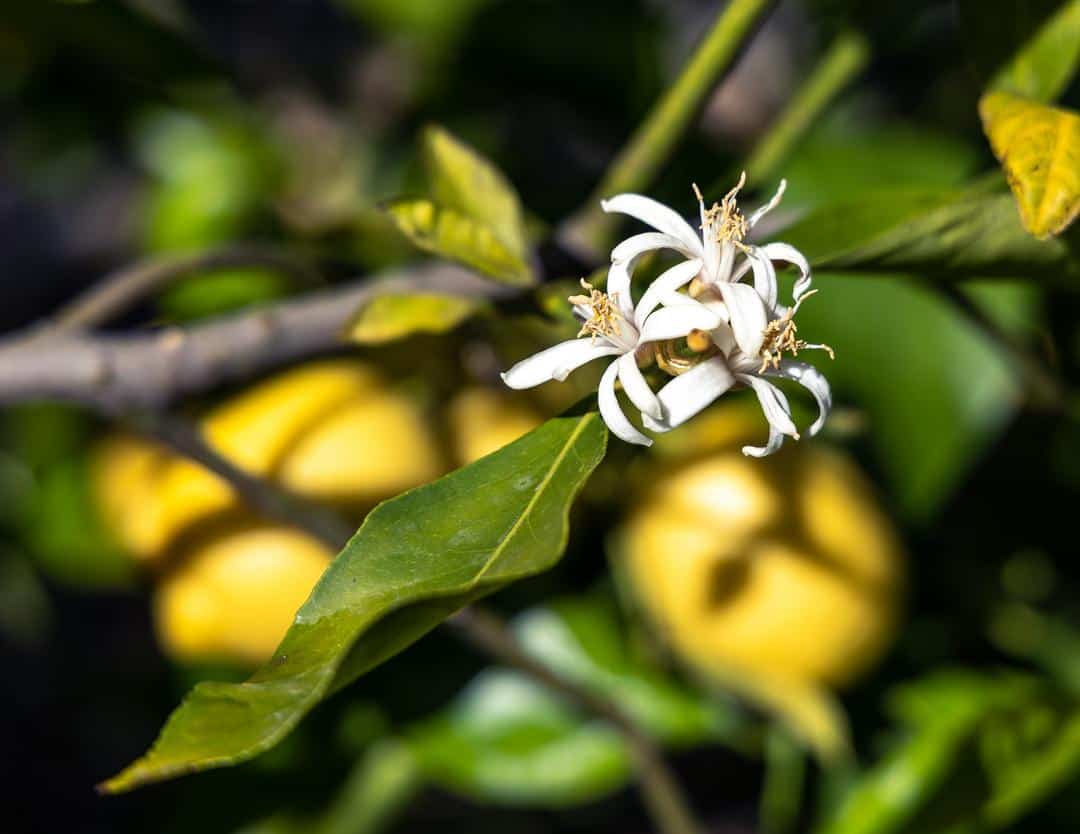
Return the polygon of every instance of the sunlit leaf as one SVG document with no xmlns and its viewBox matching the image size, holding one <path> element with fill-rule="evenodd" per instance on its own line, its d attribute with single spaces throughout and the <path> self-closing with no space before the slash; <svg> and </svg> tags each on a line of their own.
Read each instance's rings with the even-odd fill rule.
<svg viewBox="0 0 1080 834">
<path fill-rule="evenodd" d="M 426 199 L 408 199 L 392 202 L 384 208 L 400 231 L 421 249 L 457 261 L 474 268 L 491 277 L 513 285 L 529 285 L 532 281 L 532 272 L 527 263 L 498 238 L 491 227 L 457 210 Z"/>
<path fill-rule="evenodd" d="M 958 5 L 965 35 L 964 42 L 973 51 L 976 64 L 986 78 L 988 89 L 1005 91 L 1044 102 L 1052 101 L 1065 89 L 1080 63 L 1080 0 L 960 0 Z"/>
<path fill-rule="evenodd" d="M 567 514 L 572 500 L 605 453 L 606 430 L 596 413 L 581 417 L 554 419 L 495 453 L 426 486 L 412 490 L 377 507 L 319 581 L 272 659 L 243 684 L 200 683 L 174 713 L 149 753 L 102 786 L 106 792 L 120 792 L 149 782 L 248 760 L 278 743 L 322 699 L 408 646 L 460 607 L 513 581 L 547 569 L 561 556 L 568 536 Z"/>
<path fill-rule="evenodd" d="M 1061 232 L 1080 214 L 1080 114 L 1002 92 L 990 92 L 979 103 L 984 129 L 996 156 L 1001 163 L 1016 199 L 1024 225 L 1035 237 L 1044 238 Z"/>
<path fill-rule="evenodd" d="M 805 253 L 815 268 L 837 271 L 917 273 L 948 280 L 983 277 L 1029 277 L 1054 282 L 1080 275 L 1080 266 L 1065 243 L 1059 240 L 1035 241 L 1022 226 L 1011 199 L 1007 194 L 959 192 L 930 189 L 890 189 L 827 205 L 814 210 L 777 236 Z"/>
<path fill-rule="evenodd" d="M 377 296 L 363 305 L 354 318 L 346 327 L 346 339 L 361 344 L 380 344 L 403 338 L 416 333 L 445 333 L 451 331 L 473 315 L 484 306 L 483 301 L 473 298 L 433 293 L 399 294 L 388 293 Z"/>
</svg>

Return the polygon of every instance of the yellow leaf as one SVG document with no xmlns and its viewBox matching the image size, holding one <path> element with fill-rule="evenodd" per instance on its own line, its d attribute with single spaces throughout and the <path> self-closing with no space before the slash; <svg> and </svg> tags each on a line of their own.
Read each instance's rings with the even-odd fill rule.
<svg viewBox="0 0 1080 834">
<path fill-rule="evenodd" d="M 362 344 L 382 344 L 417 333 L 444 333 L 453 329 L 479 310 L 484 304 L 478 299 L 432 293 L 428 294 L 386 294 L 377 296 L 361 308 L 347 328 L 346 333 L 348 340 Z"/>
<path fill-rule="evenodd" d="M 386 206 L 387 213 L 400 231 L 419 247 L 435 254 L 461 262 L 505 283 L 518 286 L 527 286 L 533 282 L 532 272 L 527 262 L 507 246 L 485 222 L 469 216 L 456 209 L 425 199 L 395 201 Z"/>
<path fill-rule="evenodd" d="M 1080 213 L 1080 115 L 1068 110 L 1052 107 L 1004 92 L 989 92 L 982 97 L 979 107 L 984 129 L 995 154 L 1003 166 L 1009 184 L 1016 198 L 1024 226 L 1036 237 L 1045 238 L 1062 232 Z"/>
</svg>

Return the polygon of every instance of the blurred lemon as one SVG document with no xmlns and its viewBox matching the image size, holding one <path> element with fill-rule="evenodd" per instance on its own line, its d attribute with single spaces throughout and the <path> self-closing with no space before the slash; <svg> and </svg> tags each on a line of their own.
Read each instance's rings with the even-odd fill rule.
<svg viewBox="0 0 1080 834">
<path fill-rule="evenodd" d="M 819 687 L 838 687 L 851 681 L 878 659 L 889 643 L 897 618 L 902 578 L 902 552 L 892 526 L 874 502 L 871 487 L 850 460 L 818 443 L 803 445 L 763 460 L 744 457 L 738 449 L 749 438 L 741 414 L 717 410 L 692 438 L 673 438 L 673 446 L 695 455 L 657 480 L 618 534 L 618 553 L 635 594 L 676 652 L 694 666 L 752 679 Z"/>
<path fill-rule="evenodd" d="M 444 469 L 438 447 L 417 406 L 410 399 L 386 389 L 377 373 L 365 364 L 354 360 L 331 360 L 311 364 L 277 375 L 218 407 L 201 423 L 208 442 L 215 450 L 246 471 L 275 481 L 296 493 L 317 500 L 335 500 L 362 508 L 438 476 Z M 208 519 L 244 512 L 238 497 L 227 483 L 199 465 L 134 437 L 108 439 L 98 450 L 93 468 L 95 487 L 105 517 L 123 545 L 138 559 L 159 560 L 182 534 Z"/>
<path fill-rule="evenodd" d="M 174 656 L 183 660 L 224 659 L 253 664 L 268 658 L 332 554 L 304 533 L 255 520 L 226 482 L 197 464 L 142 439 L 124 435 L 107 438 L 96 450 L 92 470 L 94 492 L 107 525 L 134 557 L 171 570 L 155 591 L 156 621 L 161 643 Z M 335 502 L 358 516 L 377 502 L 437 477 L 444 469 L 442 453 L 419 407 L 408 397 L 388 389 L 377 372 L 357 360 L 332 360 L 310 364 L 272 377 L 219 406 L 201 422 L 206 440 L 222 455 L 252 474 L 266 477 L 309 499 Z"/>
<path fill-rule="evenodd" d="M 220 659 L 256 665 L 270 657 L 292 621 L 295 614 L 330 561 L 333 553 L 311 537 L 286 526 L 241 525 L 227 532 L 220 532 L 193 549 L 187 560 L 158 586 L 154 601 L 155 621 L 160 643 L 173 658 L 189 661 Z"/>
<path fill-rule="evenodd" d="M 455 460 L 461 465 L 466 465 L 499 449 L 527 433 L 542 423 L 543 419 L 537 412 L 514 396 L 482 387 L 470 387 L 457 394 L 448 407 L 448 421 Z"/>
</svg>

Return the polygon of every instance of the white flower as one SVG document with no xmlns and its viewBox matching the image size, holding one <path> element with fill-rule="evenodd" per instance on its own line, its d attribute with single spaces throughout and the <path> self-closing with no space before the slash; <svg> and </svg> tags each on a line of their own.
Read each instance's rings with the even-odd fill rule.
<svg viewBox="0 0 1080 834">
<path fill-rule="evenodd" d="M 794 295 L 796 302 L 810 287 L 810 268 L 807 259 L 793 247 L 784 243 L 771 243 L 761 246 L 747 244 L 744 239 L 760 220 L 779 203 L 786 188 L 786 181 L 782 181 L 771 200 L 746 218 L 739 209 L 735 198 L 745 183 L 745 172 L 737 184 L 720 202 L 707 209 L 700 191 L 694 186 L 698 198 L 701 227 L 700 234 L 674 210 L 650 198 L 635 194 L 621 194 L 602 202 L 604 211 L 627 214 L 658 230 L 632 236 L 614 248 L 607 290 L 614 294 L 628 294 L 634 263 L 645 253 L 669 248 L 703 263 L 691 287 L 691 293 L 732 326 L 736 340 L 748 355 L 756 354 L 755 343 L 761 335 L 758 326 L 763 310 L 776 308 L 778 292 L 774 261 L 792 263 L 801 273 L 795 284 Z M 753 288 L 739 282 L 752 270 Z M 672 303 L 666 296 L 663 303 Z"/>
<path fill-rule="evenodd" d="M 700 273 L 702 262 L 695 259 L 678 264 L 659 276 L 634 307 L 628 285 L 619 291 L 601 292 L 582 282 L 590 294 L 570 297 L 575 313 L 584 323 L 578 338 L 563 342 L 519 362 L 502 375 L 504 382 L 514 389 L 530 388 L 551 380 L 565 380 L 569 373 L 591 360 L 606 356 L 617 356 L 604 373 L 598 387 L 599 410 L 606 424 L 620 438 L 631 443 L 651 445 L 651 440 L 635 428 L 622 412 L 615 395 L 615 380 L 619 379 L 629 399 L 642 413 L 658 421 L 665 421 L 667 416 L 660 401 L 647 384 L 638 366 L 638 359 L 643 347 L 651 351 L 651 342 L 682 338 L 695 329 L 710 330 L 721 323 L 715 313 L 696 303 L 660 308 L 661 300 Z"/>
<path fill-rule="evenodd" d="M 752 352 L 745 351 L 733 326 L 723 325 L 712 330 L 710 334 L 719 354 L 703 361 L 665 385 L 657 394 L 665 417 L 659 421 L 650 415 L 643 416 L 646 427 L 655 431 L 667 431 L 688 420 L 737 383 L 742 383 L 755 391 L 770 427 L 768 443 L 763 447 L 743 446 L 744 454 L 757 457 L 769 455 L 779 449 L 785 436 L 801 437 L 792 419 L 789 403 L 783 392 L 765 377 L 791 379 L 803 385 L 816 399 L 820 414 L 810 427 L 809 435 L 816 435 L 823 426 L 831 409 L 831 391 L 826 378 L 813 365 L 784 357 L 785 352 L 797 356 L 799 350 L 822 349 L 833 355 L 828 345 L 808 343 L 798 338 L 794 317 L 802 302 L 814 294 L 817 290 L 802 294 L 791 309 L 778 304 L 766 312 L 763 305 L 745 305 L 754 317 L 760 309 L 760 320 L 742 322 L 748 333 L 759 334 L 752 339 Z M 684 296 L 687 307 L 699 303 Z"/>
</svg>

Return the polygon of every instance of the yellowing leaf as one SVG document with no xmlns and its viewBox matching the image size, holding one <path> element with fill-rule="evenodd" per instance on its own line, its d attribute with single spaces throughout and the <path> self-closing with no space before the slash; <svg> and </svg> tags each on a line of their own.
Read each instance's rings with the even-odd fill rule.
<svg viewBox="0 0 1080 834">
<path fill-rule="evenodd" d="M 1016 198 L 1024 225 L 1036 237 L 1045 238 L 1062 232 L 1080 213 L 1080 115 L 1074 112 L 1049 106 L 1004 92 L 990 92 L 979 101 L 984 130 L 996 155 L 1002 164 L 1010 186 Z"/>
<path fill-rule="evenodd" d="M 446 333 L 458 326 L 484 306 L 480 299 L 441 294 L 430 293 L 426 294 L 386 294 L 377 296 L 362 306 L 346 329 L 346 338 L 350 341 L 362 344 L 381 344 L 403 338 L 416 333 Z"/>
<path fill-rule="evenodd" d="M 424 155 L 432 190 L 431 195 L 436 203 L 470 217 L 488 227 L 503 246 L 517 258 L 524 260 L 527 246 L 520 202 L 513 187 L 496 167 L 442 128 L 430 127 L 424 132 L 423 145 Z"/>
<path fill-rule="evenodd" d="M 425 199 L 395 201 L 386 207 L 387 213 L 401 232 L 420 248 L 438 255 L 459 261 L 505 283 L 521 286 L 532 284 L 532 272 L 525 259 L 510 248 L 498 237 L 492 227 L 456 209 Z"/>
</svg>

